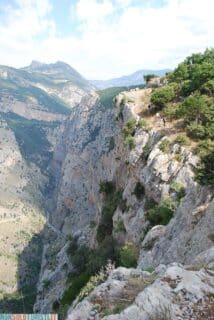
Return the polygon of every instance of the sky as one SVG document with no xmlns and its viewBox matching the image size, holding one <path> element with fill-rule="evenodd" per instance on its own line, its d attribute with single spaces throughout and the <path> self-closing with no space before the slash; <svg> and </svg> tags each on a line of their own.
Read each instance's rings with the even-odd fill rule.
<svg viewBox="0 0 214 320">
<path fill-rule="evenodd" d="M 195 52 L 200 52 L 208 48 L 214 47 L 214 21 L 213 17 L 214 7 L 214 0 L 0 0 L 0 64 L 16 67 L 22 67 L 30 64 L 33 59 L 46 63 L 52 63 L 59 60 L 68 63 L 88 79 L 106 79 L 128 74 L 140 69 L 154 69 L 173 68 L 187 56 Z"/>
</svg>

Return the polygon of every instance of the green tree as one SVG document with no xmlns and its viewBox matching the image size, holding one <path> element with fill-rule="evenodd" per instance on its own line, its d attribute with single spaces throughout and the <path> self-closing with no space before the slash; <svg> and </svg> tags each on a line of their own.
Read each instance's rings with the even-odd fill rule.
<svg viewBox="0 0 214 320">
<path fill-rule="evenodd" d="M 175 90 L 173 86 L 169 85 L 167 86 L 155 89 L 152 94 L 151 97 L 151 102 L 155 105 L 161 108 L 163 108 L 168 102 L 172 101 L 175 97 Z"/>
</svg>

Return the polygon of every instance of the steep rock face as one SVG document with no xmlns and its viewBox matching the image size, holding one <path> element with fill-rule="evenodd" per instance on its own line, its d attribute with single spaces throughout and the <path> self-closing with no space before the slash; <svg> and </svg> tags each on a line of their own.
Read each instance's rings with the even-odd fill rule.
<svg viewBox="0 0 214 320">
<path fill-rule="evenodd" d="M 54 191 L 50 196 L 48 207 L 50 212 L 49 221 L 59 233 L 53 244 L 48 244 L 46 250 L 65 258 L 56 260 L 54 266 L 50 267 L 50 259 L 43 259 L 43 265 L 38 286 L 38 295 L 34 310 L 41 312 L 48 312 L 52 310 L 52 304 L 61 297 L 66 287 L 66 279 L 68 274 L 72 269 L 71 263 L 66 256 L 66 250 L 68 243 L 69 236 L 78 237 L 79 243 L 83 243 L 91 246 L 95 245 L 95 226 L 99 219 L 102 205 L 102 200 L 99 191 L 100 182 L 104 180 L 113 179 L 117 165 L 112 149 L 112 138 L 118 129 L 115 123 L 115 117 L 112 109 L 105 110 L 104 106 L 100 103 L 97 94 L 89 94 L 83 98 L 80 104 L 76 107 L 72 109 L 69 119 L 65 122 L 63 132 L 54 154 L 52 168 L 56 181 L 56 187 Z M 43 288 L 44 279 L 48 279 L 53 285 L 44 292 Z"/>
<path fill-rule="evenodd" d="M 51 223 L 63 239 L 61 245 L 58 237 L 54 245 L 49 245 L 48 250 L 54 249 L 59 256 L 66 255 L 66 236 L 72 235 L 78 237 L 79 242 L 92 246 L 96 244 L 94 225 L 99 224 L 102 206 L 102 197 L 99 192 L 99 185 L 101 181 L 114 181 L 118 190 L 122 190 L 123 208 L 119 205 L 113 216 L 113 236 L 121 245 L 128 240 L 134 242 L 140 249 L 140 255 L 138 263 L 139 268 L 155 267 L 162 263 L 180 262 L 186 264 L 191 264 L 197 255 L 201 255 L 201 262 L 205 261 L 202 253 L 213 246 L 213 193 L 209 188 L 199 186 L 194 180 L 194 172 L 198 159 L 191 151 L 173 142 L 169 134 L 170 127 L 164 128 L 158 119 L 152 119 L 152 127 L 136 127 L 133 136 L 135 146 L 131 151 L 124 143 L 124 137 L 122 131 L 126 122 L 131 119 L 139 120 L 147 108 L 150 102 L 151 89 L 133 90 L 120 94 L 116 99 L 116 108 L 104 110 L 95 94 L 84 97 L 79 105 L 73 109 L 70 117 L 65 124 L 63 132 L 54 154 L 53 169 L 57 183 L 54 194 L 49 206 Z M 50 281 L 54 280 L 54 286 L 39 294 L 35 307 L 35 311 L 46 312 L 51 310 L 53 303 L 61 297 L 66 287 L 66 278 L 72 267 L 65 256 L 65 261 L 60 258 L 51 272 L 48 260 L 44 262 L 40 278 L 39 287 L 43 288 L 43 282 L 47 274 Z M 149 223 L 146 214 L 149 205 L 157 206 L 167 199 L 177 202 L 173 217 L 167 226 L 157 226 L 148 232 Z M 172 183 L 176 183 L 184 188 L 184 193 L 178 202 L 176 191 L 172 188 Z M 166 134 L 171 141 L 168 152 L 161 150 L 161 145 L 166 138 Z M 141 315 L 135 305 L 136 314 L 140 320 Z M 71 319 L 79 319 L 73 316 L 73 309 L 70 310 Z M 140 193 L 136 191 L 139 184 L 141 188 Z M 82 316 L 88 312 L 82 310 Z M 124 98 L 129 101 L 124 103 Z"/>
<path fill-rule="evenodd" d="M 53 166 L 59 178 L 56 190 L 55 207 L 53 215 L 51 215 L 52 223 L 65 234 L 71 234 L 75 236 L 76 231 L 79 230 L 78 238 L 83 237 L 83 241 L 93 241 L 92 237 L 93 233 L 90 229 L 90 222 L 97 219 L 100 212 L 100 200 L 99 187 L 100 181 L 113 179 L 116 165 L 111 150 L 110 140 L 117 130 L 112 110 L 104 110 L 97 97 L 96 94 L 87 96 L 82 99 L 81 104 L 72 110 L 69 120 L 66 122 L 61 145 L 60 143 L 55 153 Z"/>
</svg>

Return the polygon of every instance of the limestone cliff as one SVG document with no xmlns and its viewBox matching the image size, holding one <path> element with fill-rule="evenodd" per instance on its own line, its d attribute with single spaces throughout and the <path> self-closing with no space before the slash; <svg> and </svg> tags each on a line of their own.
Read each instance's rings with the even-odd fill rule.
<svg viewBox="0 0 214 320">
<path fill-rule="evenodd" d="M 213 246 L 213 192 L 210 188 L 201 186 L 194 181 L 194 171 L 199 160 L 191 151 L 190 147 L 184 147 L 175 142 L 175 134 L 172 122 L 164 126 L 161 119 L 149 113 L 151 89 L 135 90 L 122 93 L 115 98 L 115 107 L 111 109 L 105 109 L 95 93 L 84 97 L 79 105 L 72 109 L 69 119 L 65 122 L 62 135 L 54 153 L 53 170 L 57 183 L 49 202 L 50 222 L 59 233 L 53 244 L 48 244 L 47 250 L 58 255 L 52 271 L 49 260 L 45 258 L 40 276 L 39 289 L 35 311 L 46 312 L 51 311 L 54 302 L 60 300 L 66 287 L 66 278 L 72 268 L 67 256 L 66 249 L 69 243 L 69 236 L 77 236 L 79 244 L 86 244 L 92 247 L 96 246 L 96 230 L 101 220 L 101 212 L 104 199 L 99 191 L 100 183 L 104 181 L 114 181 L 117 190 L 122 190 L 122 200 L 123 206 L 119 205 L 113 214 L 113 227 L 112 234 L 119 244 L 123 244 L 127 241 L 133 242 L 139 249 L 138 271 L 176 262 L 188 265 L 198 262 L 207 265 L 213 261 L 213 250 L 209 251 Z M 148 298 L 142 287 L 138 292 L 134 291 L 130 306 L 139 292 L 143 297 L 143 303 L 137 296 L 135 304 L 119 316 L 109 316 L 104 319 L 154 319 L 145 315 L 148 310 L 141 307 Z M 77 306 L 73 305 L 69 312 L 68 319 L 102 319 L 98 312 L 91 312 L 97 308 L 86 299 Z M 171 219 L 162 225 L 153 227 L 148 218 L 148 210 L 152 207 L 153 211 L 160 209 L 166 201 L 171 211 Z M 182 280 L 190 275 L 197 278 L 198 274 L 191 273 L 179 265 L 168 270 L 164 276 L 167 281 L 174 283 L 176 277 Z M 126 283 L 116 283 L 116 278 L 111 298 L 113 302 L 118 292 Z M 206 300 L 212 295 L 213 277 L 209 275 L 207 291 Z M 126 123 L 134 125 L 129 140 L 125 140 L 124 134 L 130 129 Z M 172 290 L 167 287 L 166 291 L 163 295 L 163 299 L 173 296 Z M 179 310 L 174 307 L 172 319 L 190 319 L 187 311 L 187 318 L 175 318 L 175 314 Z M 150 289 L 159 288 L 161 280 L 157 280 Z M 44 280 L 49 280 L 50 286 L 44 290 Z M 194 303 L 203 297 L 199 294 Z M 202 271 L 199 275 L 208 279 Z M 142 123 L 141 118 L 146 118 L 146 123 Z M 104 285 L 111 287 L 111 282 Z M 191 295 L 191 289 L 186 291 Z"/>
</svg>

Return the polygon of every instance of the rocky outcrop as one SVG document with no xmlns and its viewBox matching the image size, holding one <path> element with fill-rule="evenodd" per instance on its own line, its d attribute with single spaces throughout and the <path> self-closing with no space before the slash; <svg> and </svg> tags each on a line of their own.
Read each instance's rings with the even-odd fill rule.
<svg viewBox="0 0 214 320">
<path fill-rule="evenodd" d="M 161 265 L 151 273 L 135 269 L 119 268 L 113 271 L 107 280 L 92 291 L 89 296 L 79 303 L 75 302 L 68 312 L 67 319 L 70 320 L 102 320 L 149 320 L 158 319 L 181 320 L 187 320 L 212 319 L 214 308 L 214 274 L 212 270 L 206 269 L 202 269 L 199 271 L 195 271 L 186 268 L 180 264 L 173 263 L 167 266 Z"/>
</svg>

